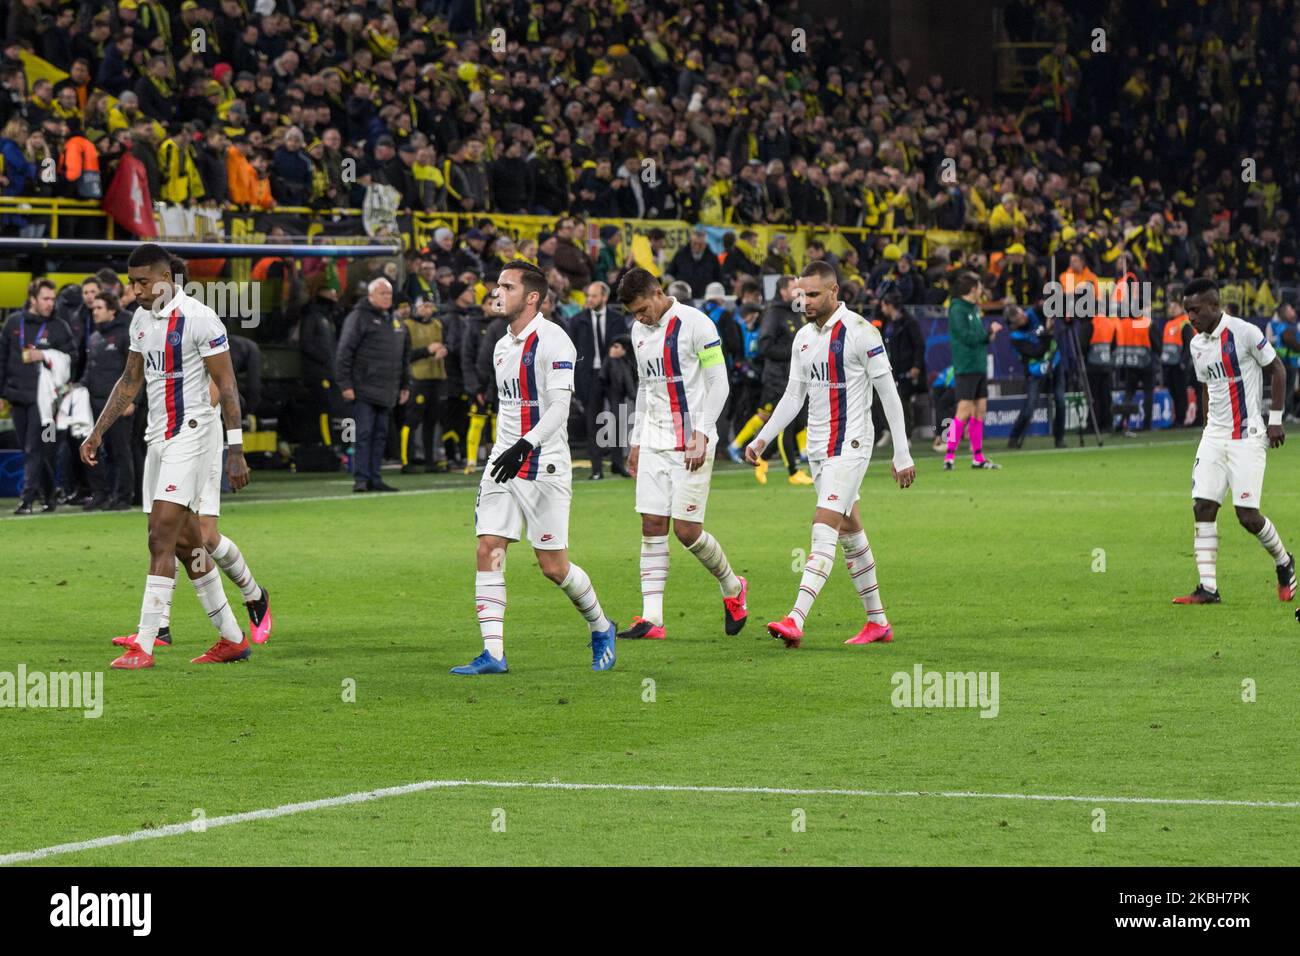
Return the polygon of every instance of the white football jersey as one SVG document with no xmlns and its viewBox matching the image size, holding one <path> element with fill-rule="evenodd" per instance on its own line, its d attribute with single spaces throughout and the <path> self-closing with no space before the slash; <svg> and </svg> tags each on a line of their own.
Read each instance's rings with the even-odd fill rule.
<svg viewBox="0 0 1300 956">
<path fill-rule="evenodd" d="M 703 312 L 670 298 L 672 304 L 655 326 L 633 321 L 632 336 L 640 384 L 645 389 L 641 421 L 638 425 L 639 447 L 661 451 L 672 450 L 683 451 L 695 427 L 707 393 L 705 368 L 723 362 L 719 332 L 713 322 Z M 717 445 L 716 426 L 706 432 L 711 448 Z"/>
<path fill-rule="evenodd" d="M 1211 438 L 1233 439 L 1266 434 L 1265 419 L 1263 415 L 1263 379 L 1261 369 L 1276 359 L 1276 352 L 1262 331 L 1251 323 L 1224 312 L 1219 323 L 1210 334 L 1196 333 L 1190 341 L 1190 350 L 1198 380 L 1207 385 L 1208 405 L 1204 435 Z"/>
<path fill-rule="evenodd" d="M 826 459 L 846 454 L 868 454 L 874 439 L 871 417 L 872 395 L 871 377 L 892 374 L 884 342 L 878 330 L 862 317 L 842 304 L 822 327 L 810 321 L 797 332 L 792 345 L 790 378 L 806 390 L 808 403 L 807 454 L 810 460 Z"/>
<path fill-rule="evenodd" d="M 537 425 L 549 404 L 547 392 L 552 389 L 574 390 L 575 347 L 562 327 L 538 314 L 517 336 L 507 330 L 495 346 L 493 359 L 498 393 L 496 449 L 507 449 Z M 566 420 L 555 435 L 528 454 L 517 476 L 522 479 L 535 480 L 540 477 L 569 477 L 572 473 Z"/>
<path fill-rule="evenodd" d="M 148 406 L 147 442 L 171 440 L 190 421 L 199 429 L 219 419 L 220 410 L 210 404 L 209 377 L 203 358 L 229 350 L 226 329 L 217 314 L 207 306 L 178 289 L 177 294 L 170 302 L 158 302 L 155 307 L 167 310 L 160 314 L 140 306 L 136 309 L 130 327 L 130 350 L 142 354 Z"/>
</svg>

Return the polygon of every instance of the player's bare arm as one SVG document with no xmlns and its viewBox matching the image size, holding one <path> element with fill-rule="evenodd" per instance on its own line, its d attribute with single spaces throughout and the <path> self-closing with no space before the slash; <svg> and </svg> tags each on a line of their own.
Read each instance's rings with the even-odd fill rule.
<svg viewBox="0 0 1300 956">
<path fill-rule="evenodd" d="M 90 433 L 80 446 L 80 458 L 87 464 L 93 466 L 97 463 L 96 458 L 104 433 L 129 409 L 133 409 L 135 401 L 143 384 L 143 355 L 133 351 L 128 353 L 124 370 L 114 387 L 104 408 Z"/>
<path fill-rule="evenodd" d="M 1281 422 L 1286 393 L 1286 375 L 1284 366 L 1280 357 L 1275 357 L 1271 363 L 1263 369 L 1271 375 L 1271 402 L 1267 435 L 1270 448 L 1278 448 L 1285 443 L 1285 430 Z"/>
<path fill-rule="evenodd" d="M 241 420 L 237 383 L 229 351 L 225 351 L 204 357 L 205 365 L 211 378 L 216 385 L 219 393 L 222 422 L 228 434 L 232 431 L 239 433 Z M 246 486 L 249 480 L 248 466 L 244 457 L 242 439 L 237 443 L 229 444 L 226 468 L 232 490 L 237 491 Z"/>
</svg>

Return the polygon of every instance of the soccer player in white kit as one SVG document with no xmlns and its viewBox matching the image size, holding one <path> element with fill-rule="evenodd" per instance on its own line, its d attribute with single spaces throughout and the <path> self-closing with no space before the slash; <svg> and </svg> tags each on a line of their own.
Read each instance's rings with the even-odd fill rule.
<svg viewBox="0 0 1300 956">
<path fill-rule="evenodd" d="M 198 510 L 211 473 L 212 455 L 220 455 L 220 441 L 213 441 L 212 429 L 224 427 L 228 446 L 227 472 L 232 488 L 237 491 L 248 483 L 248 469 L 243 454 L 237 386 L 224 326 L 214 311 L 187 295 L 172 281 L 174 258 L 160 245 L 145 242 L 128 259 L 128 275 L 139 306 L 131 322 L 128 362 L 100 417 L 81 448 L 81 458 L 92 466 L 104 432 L 135 399 L 142 384 L 148 388 L 149 408 L 143 498 L 149 509 L 150 564 L 136 637 L 110 666 L 117 669 L 142 669 L 154 666 L 153 652 L 162 616 L 172 599 L 177 561 L 182 563 L 210 620 L 219 631 L 219 640 L 193 663 L 224 663 L 248 658 L 252 652 L 225 596 L 221 576 L 204 549 Z M 220 412 L 209 403 L 209 380 L 215 381 L 220 395 Z"/>
<path fill-rule="evenodd" d="M 198 507 L 199 521 L 204 549 L 226 576 L 240 589 L 250 621 L 248 636 L 253 644 L 265 643 L 270 639 L 273 623 L 268 590 L 258 584 L 237 544 L 219 531 L 221 480 L 225 437 L 222 427 L 210 427 L 211 439 L 215 447 Z M 170 627 L 171 605 L 169 601 L 161 616 L 154 647 L 170 646 L 172 642 Z M 136 640 L 137 633 L 112 638 L 112 645 L 127 647 Z M 210 405 L 219 406 L 219 393 L 215 381 L 209 380 Z M 146 500 L 144 510 L 148 514 L 153 503 Z M 203 555 L 195 555 L 195 560 L 201 560 Z"/>
<path fill-rule="evenodd" d="M 642 613 L 617 637 L 627 639 L 665 639 L 663 598 L 669 568 L 668 527 L 671 516 L 676 537 L 719 582 L 724 605 L 724 631 L 730 635 L 738 634 L 746 622 L 747 581 L 734 573 L 719 542 L 703 528 L 717 439 L 716 422 L 726 403 L 729 389 L 717 327 L 705 314 L 666 295 L 657 279 L 644 269 L 633 268 L 620 280 L 618 299 L 635 320 L 632 336 L 639 381 L 628 468 L 636 480 L 636 508 L 642 520 L 640 572 L 643 602 Z"/>
<path fill-rule="evenodd" d="M 1285 441 L 1282 416 L 1285 388 L 1285 367 L 1262 331 L 1250 323 L 1222 311 L 1217 285 L 1204 277 L 1188 283 L 1182 299 L 1195 332 L 1189 345 L 1198 381 L 1204 383 L 1208 398 L 1206 423 L 1193 466 L 1192 495 L 1195 527 L 1194 548 L 1199 574 L 1199 584 L 1191 594 L 1173 599 L 1176 605 L 1220 603 L 1216 571 L 1218 544 L 1216 517 L 1225 495 L 1229 491 L 1240 525 L 1256 537 L 1275 562 L 1278 598 L 1285 602 L 1294 598 L 1297 583 L 1294 558 L 1286 549 L 1271 521 L 1259 511 L 1268 448 L 1279 448 Z M 1262 384 L 1264 370 L 1271 375 L 1271 404 L 1266 425 L 1263 415 Z"/>
<path fill-rule="evenodd" d="M 894 442 L 892 473 L 901 488 L 909 487 L 915 478 L 901 404 L 881 334 L 869 322 L 839 301 L 836 273 L 829 264 L 815 260 L 802 272 L 795 298 L 809 319 L 793 340 L 789 379 L 785 393 L 767 423 L 745 450 L 745 460 L 756 464 L 768 443 L 797 415 L 806 398 L 808 403 L 807 452 L 817 495 L 810 549 L 792 611 L 784 619 L 767 624 L 769 633 L 790 648 L 800 647 L 805 620 L 834 565 L 837 538 L 843 549 L 846 565 L 867 613 L 867 624 L 844 644 L 892 642 L 893 633 L 879 593 L 875 559 L 862 526 L 858 506 L 860 485 L 869 464 L 874 438 L 871 416 L 873 390 L 878 391 Z"/>
<path fill-rule="evenodd" d="M 572 477 L 567 425 L 574 378 L 575 347 L 562 327 L 544 317 L 539 309 L 547 294 L 545 273 L 522 259 L 504 264 L 492 294 L 492 312 L 507 319 L 507 331 L 495 345 L 493 360 L 499 403 L 494 451 L 501 449 L 482 476 L 475 512 L 477 543 L 476 608 L 485 650 L 473 661 L 451 669 L 452 674 L 469 675 L 507 673 L 503 642 L 503 623 L 506 606 L 505 561 L 508 544 L 521 538 L 525 528 L 543 574 L 561 588 L 587 622 L 591 632 L 592 670 L 607 671 L 615 665 L 615 625 L 604 615 L 587 572 L 568 560 L 568 522 L 572 493 Z"/>
</svg>

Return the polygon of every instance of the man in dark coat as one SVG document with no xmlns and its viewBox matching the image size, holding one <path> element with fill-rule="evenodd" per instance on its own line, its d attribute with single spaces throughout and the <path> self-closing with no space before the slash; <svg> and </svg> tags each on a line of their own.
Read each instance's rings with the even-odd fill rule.
<svg viewBox="0 0 1300 956">
<path fill-rule="evenodd" d="M 395 405 L 406 402 L 408 396 L 410 344 L 407 329 L 391 313 L 393 290 L 388 280 L 381 277 L 371 281 L 367 289 L 367 297 L 359 302 L 345 320 L 340 337 L 336 362 L 338 382 L 343 398 L 352 403 L 355 420 L 355 447 L 353 460 L 354 492 L 398 490 L 382 481 L 381 469 L 391 413 Z"/>
<path fill-rule="evenodd" d="M 610 288 L 602 280 L 590 284 L 585 290 L 587 307 L 573 316 L 570 322 L 570 334 L 576 350 L 575 383 L 575 396 L 582 405 L 587 443 L 592 469 L 590 480 L 601 480 L 603 476 L 602 460 L 606 451 L 610 453 L 615 473 L 625 475 L 617 442 L 606 450 L 597 439 L 610 437 L 610 429 L 602 429 L 600 416 L 605 410 L 607 396 L 604 390 L 600 373 L 609 356 L 609 348 L 617 337 L 630 335 L 631 327 L 630 319 L 618 305 L 609 302 Z"/>
<path fill-rule="evenodd" d="M 54 493 L 54 457 L 56 446 L 52 427 L 47 441 L 38 404 L 38 389 L 41 369 L 47 363 L 46 351 L 61 351 L 74 361 L 78 350 L 73 334 L 65 322 L 54 315 L 56 286 L 50 279 L 39 278 L 30 283 L 26 308 L 10 314 L 0 331 L 0 397 L 10 402 L 14 427 L 25 453 L 24 482 L 20 504 L 14 514 L 31 514 L 33 502 L 39 493 L 45 501 L 43 512 L 53 512 L 56 508 Z"/>
<path fill-rule="evenodd" d="M 672 260 L 667 270 L 674 279 L 687 282 L 691 287 L 693 299 L 703 299 L 709 283 L 722 281 L 722 270 L 716 255 L 708 248 L 707 235 L 702 227 L 697 227 L 691 234 L 689 245 L 679 250 Z"/>
<path fill-rule="evenodd" d="M 120 310 L 119 301 L 112 292 L 99 292 L 94 298 L 92 311 L 93 329 L 86 352 L 85 370 L 81 380 L 89 394 L 92 413 L 97 421 L 112 391 L 125 369 L 129 344 L 130 318 Z M 92 497 L 84 510 L 128 510 L 131 506 L 135 479 L 134 458 L 132 447 L 133 417 L 137 410 L 134 404 L 129 406 L 104 434 L 103 447 L 107 454 L 87 471 Z M 110 491 L 110 471 L 113 479 Z"/>
</svg>

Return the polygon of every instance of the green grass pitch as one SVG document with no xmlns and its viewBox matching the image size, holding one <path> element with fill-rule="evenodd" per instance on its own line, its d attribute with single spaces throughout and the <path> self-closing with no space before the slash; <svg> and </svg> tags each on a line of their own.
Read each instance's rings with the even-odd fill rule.
<svg viewBox="0 0 1300 956">
<path fill-rule="evenodd" d="M 222 524 L 273 596 L 275 636 L 243 665 L 190 666 L 215 637 L 187 583 L 178 587 L 172 622 L 177 641 L 149 672 L 111 672 L 109 638 L 135 626 L 146 567 L 145 517 L 135 513 L 0 520 L 0 671 L 104 671 L 104 715 L 90 720 L 74 709 L 0 709 L 0 856 L 425 781 L 475 781 L 47 857 L 50 865 L 173 864 L 1300 864 L 1300 806 L 1232 805 L 1300 802 L 1300 627 L 1277 597 L 1271 560 L 1228 512 L 1220 516 L 1220 607 L 1179 608 L 1169 602 L 1195 585 L 1189 491 L 1195 435 L 1083 450 L 1002 453 L 1003 471 L 943 473 L 930 452 L 918 453 L 918 484 L 899 492 L 880 451 L 862 489 L 863 512 L 896 636 L 891 646 L 844 647 L 864 618 L 841 562 L 822 593 L 797 652 L 767 637 L 763 625 L 789 611 L 814 501 L 811 489 L 787 486 L 778 462 L 764 488 L 746 470 L 718 467 L 706 523 L 750 585 L 750 623 L 738 637 L 725 637 L 717 584 L 674 540 L 667 598 L 667 642 L 621 642 L 615 671 L 593 674 L 583 621 L 518 544 L 508 557 L 507 676 L 460 679 L 446 673 L 481 650 L 473 606 L 473 478 L 393 478 L 413 494 L 351 497 L 347 479 L 256 474 L 248 492 L 227 498 Z M 630 481 L 587 482 L 577 472 L 569 554 L 590 573 L 605 610 L 623 626 L 639 611 L 639 528 Z M 893 674 L 925 671 L 998 672 L 999 709 L 991 720 L 972 708 L 895 708 Z M 1263 506 L 1293 550 L 1300 552 L 1299 436 L 1271 455 Z M 675 790 L 485 787 L 481 781 L 683 787 Z"/>
</svg>

